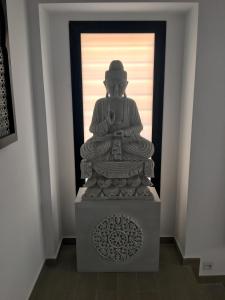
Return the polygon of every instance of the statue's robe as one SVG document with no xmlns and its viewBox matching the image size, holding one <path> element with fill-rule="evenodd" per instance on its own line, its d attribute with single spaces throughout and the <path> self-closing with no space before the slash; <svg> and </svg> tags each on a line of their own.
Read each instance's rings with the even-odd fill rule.
<svg viewBox="0 0 225 300">
<path fill-rule="evenodd" d="M 90 132 L 93 132 L 93 137 L 86 141 L 81 148 L 81 156 L 89 160 L 99 159 L 104 160 L 136 160 L 149 158 L 154 153 L 154 147 L 152 143 L 139 135 L 143 128 L 137 107 L 135 101 L 125 97 L 120 100 L 122 103 L 122 111 L 123 109 L 121 120 L 117 121 L 112 125 L 108 123 L 107 116 L 110 109 L 110 103 L 109 99 L 105 98 L 100 99 L 96 102 L 90 127 Z M 123 137 L 116 137 L 112 134 L 119 130 L 123 130 L 124 134 Z"/>
<path fill-rule="evenodd" d="M 123 116 L 121 122 L 115 122 L 115 124 L 111 125 L 107 122 L 106 118 L 108 113 L 110 109 L 110 101 L 106 98 L 102 98 L 96 102 L 90 127 L 90 132 L 97 136 L 103 136 L 109 133 L 112 133 L 118 130 L 125 130 L 126 135 L 131 135 L 131 133 L 135 134 L 139 134 L 143 128 L 137 107 L 135 101 L 131 99 L 127 98 L 123 98 L 120 100 L 122 104 L 123 110 Z"/>
</svg>

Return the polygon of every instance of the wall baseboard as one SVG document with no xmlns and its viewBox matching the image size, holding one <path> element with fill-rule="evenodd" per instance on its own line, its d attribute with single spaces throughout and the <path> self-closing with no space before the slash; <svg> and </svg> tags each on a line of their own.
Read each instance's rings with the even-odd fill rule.
<svg viewBox="0 0 225 300">
<path fill-rule="evenodd" d="M 174 242 L 174 237 L 167 236 L 165 237 L 160 237 L 160 244 L 173 244 Z"/>
<path fill-rule="evenodd" d="M 76 238 L 74 237 L 68 237 L 70 238 L 66 237 L 62 239 L 62 244 L 65 245 L 76 245 Z"/>
<path fill-rule="evenodd" d="M 45 259 L 45 263 L 44 264 L 49 266 L 50 265 L 55 265 L 57 262 L 58 257 L 62 246 L 63 240 L 62 238 L 58 245 L 58 247 L 54 256 L 55 257 Z"/>
<path fill-rule="evenodd" d="M 28 294 L 28 298 L 26 299 L 30 299 L 33 292 L 35 286 L 41 274 L 41 271 L 42 273 L 44 268 L 45 262 L 45 261 L 44 259 L 41 265 L 40 264 L 39 270 L 38 270 L 34 279 L 31 285 L 31 287 Z"/>
<path fill-rule="evenodd" d="M 67 238 L 62 238 L 62 239 L 56 252 L 56 254 L 55 258 L 50 258 L 46 259 L 44 264 L 47 266 L 52 266 L 56 264 L 57 264 L 59 254 L 61 249 L 63 245 L 76 245 L 76 238 L 74 237 L 65 237 Z"/>
<path fill-rule="evenodd" d="M 205 276 L 199 275 L 200 263 L 200 258 L 184 258 L 181 251 L 179 246 L 178 243 L 174 237 L 165 237 L 167 238 L 161 237 L 160 239 L 160 243 L 169 243 L 169 242 L 174 244 L 179 255 L 181 263 L 184 265 L 188 265 L 191 266 L 192 269 L 196 279 L 199 283 L 223 283 L 225 286 L 225 275 L 221 275 L 209 276 L 210 275 Z"/>
<path fill-rule="evenodd" d="M 185 265 L 189 265 L 192 269 L 196 279 L 199 283 L 223 283 L 225 286 L 225 276 L 221 275 L 217 276 L 203 276 L 199 275 L 200 262 L 200 258 L 184 258 L 181 252 L 177 242 L 175 238 L 173 237 L 160 237 L 160 244 L 171 244 L 175 245 L 177 251 L 180 259 L 181 264 Z M 74 237 L 64 237 L 61 242 L 58 253 L 59 255 L 62 246 L 65 245 L 76 245 L 76 238 Z M 56 258 L 46 259 L 44 265 L 48 266 L 52 266 L 56 264 L 57 264 L 58 258 L 58 254 Z"/>
</svg>

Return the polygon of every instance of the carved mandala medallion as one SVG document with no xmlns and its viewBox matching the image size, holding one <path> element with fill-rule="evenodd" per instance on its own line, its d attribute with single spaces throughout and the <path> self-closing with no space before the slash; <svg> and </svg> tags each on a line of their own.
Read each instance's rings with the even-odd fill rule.
<svg viewBox="0 0 225 300">
<path fill-rule="evenodd" d="M 92 233 L 92 240 L 95 247 L 102 258 L 112 262 L 124 262 L 129 259 L 133 257 L 140 249 L 143 243 L 143 234 L 141 229 L 139 225 L 134 220 L 127 216 L 123 215 L 113 215 L 108 217 L 102 221 L 97 225 L 95 229 Z"/>
</svg>

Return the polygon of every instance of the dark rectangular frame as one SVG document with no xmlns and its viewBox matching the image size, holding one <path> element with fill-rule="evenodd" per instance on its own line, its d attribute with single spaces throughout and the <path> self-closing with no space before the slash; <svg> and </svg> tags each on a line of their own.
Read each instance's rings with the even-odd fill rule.
<svg viewBox="0 0 225 300">
<path fill-rule="evenodd" d="M 80 148 L 84 141 L 83 130 L 83 111 L 82 78 L 81 45 L 81 41 L 80 37 L 82 33 L 155 33 L 155 45 L 154 68 L 153 104 L 152 139 L 156 150 L 152 158 L 155 162 L 155 177 L 152 181 L 159 195 L 160 195 L 161 163 L 162 132 L 163 110 L 164 84 L 165 62 L 166 30 L 166 21 L 69 21 L 70 45 L 71 67 L 72 96 L 73 108 L 74 141 L 74 145 L 76 168 L 75 167 L 76 185 L 76 192 L 85 181 L 81 179 L 80 166 L 81 157 L 80 154 Z"/>
<path fill-rule="evenodd" d="M 1 35 L 0 44 L 4 47 L 2 48 L 3 52 L 4 59 L 5 75 L 6 82 L 7 98 L 7 105 L 8 115 L 10 127 L 10 134 L 4 137 L 0 138 L 0 149 L 3 148 L 17 140 L 16 124 L 15 117 L 14 104 L 12 94 L 12 86 L 10 78 L 11 73 L 10 60 L 9 54 L 8 35 L 7 15 L 6 6 L 6 1 L 4 0 L 0 0 L 0 31 Z"/>
</svg>

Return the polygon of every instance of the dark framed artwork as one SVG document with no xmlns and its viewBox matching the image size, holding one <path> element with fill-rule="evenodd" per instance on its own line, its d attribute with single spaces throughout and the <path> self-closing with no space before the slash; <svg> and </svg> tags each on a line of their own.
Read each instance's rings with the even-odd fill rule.
<svg viewBox="0 0 225 300">
<path fill-rule="evenodd" d="M 155 178 L 151 179 L 159 195 L 160 195 L 161 165 L 162 130 L 163 112 L 164 83 L 165 63 L 166 28 L 166 21 L 70 21 L 69 24 L 70 46 L 71 66 L 72 97 L 73 105 L 74 140 L 74 147 L 76 166 L 75 170 L 76 180 L 76 191 L 84 184 L 84 180 L 81 179 L 80 166 L 81 157 L 80 154 L 80 148 L 84 141 L 83 112 L 82 72 L 81 47 L 81 34 L 84 33 L 155 33 L 155 39 L 154 70 L 153 99 L 153 109 L 152 132 L 152 140 L 155 146 L 156 151 L 152 157 L 155 163 Z"/>
<path fill-rule="evenodd" d="M 2 148 L 17 140 L 14 109 L 12 95 L 12 90 L 10 76 L 9 48 L 8 43 L 8 34 L 7 19 L 6 4 L 5 0 L 0 0 L 0 148 Z"/>
</svg>

